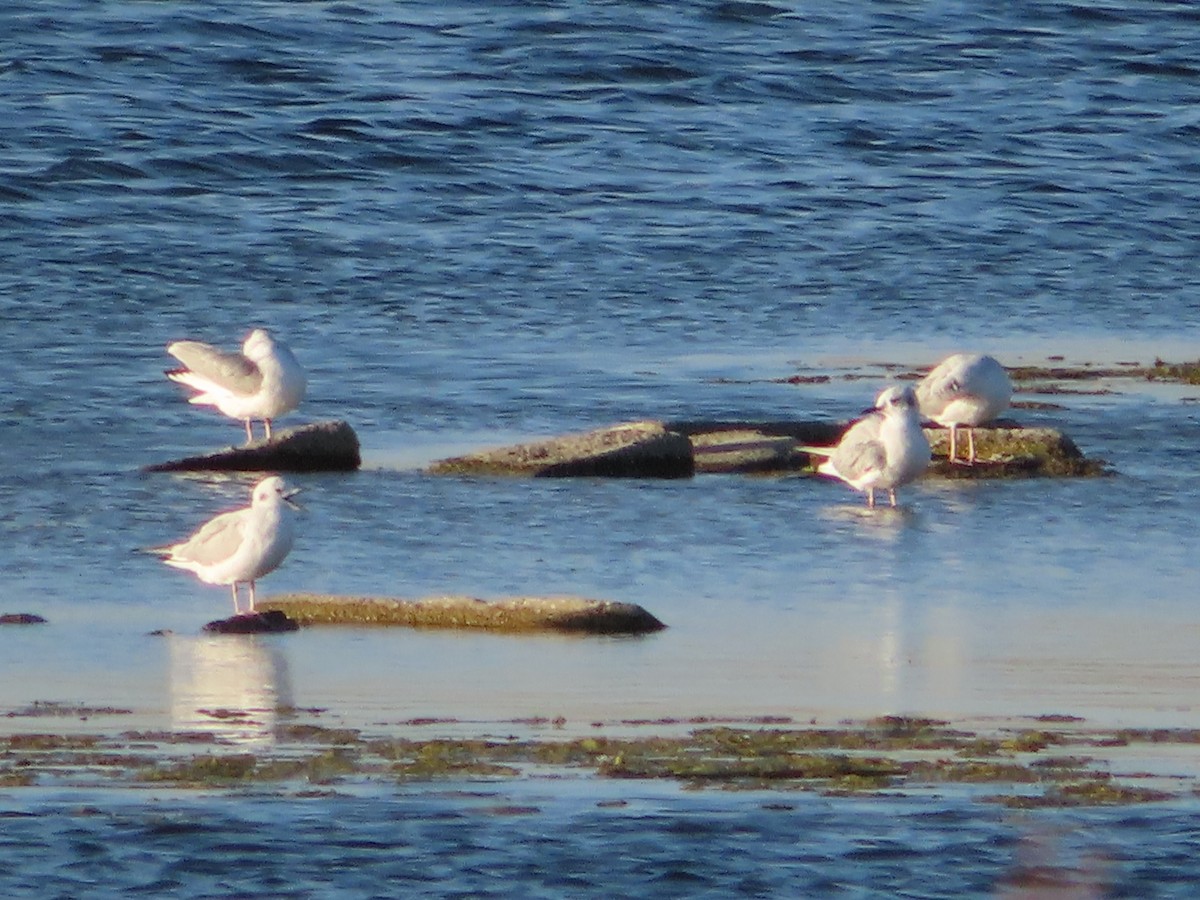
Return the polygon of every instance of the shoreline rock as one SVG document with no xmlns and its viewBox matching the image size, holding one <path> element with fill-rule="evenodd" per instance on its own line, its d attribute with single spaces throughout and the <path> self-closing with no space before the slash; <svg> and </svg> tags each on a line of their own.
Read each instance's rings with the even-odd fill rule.
<svg viewBox="0 0 1200 900">
<path fill-rule="evenodd" d="M 493 601 L 464 596 L 431 597 L 414 600 L 387 598 L 305 594 L 292 594 L 272 597 L 260 603 L 265 614 L 280 613 L 302 626 L 323 625 L 356 625 L 390 627 L 463 629 L 479 629 L 509 632 L 558 632 L 605 635 L 630 635 L 647 634 L 664 629 L 666 625 L 639 605 L 566 596 L 509 598 Z"/>
<path fill-rule="evenodd" d="M 290 428 L 279 432 L 270 440 L 260 439 L 241 447 L 232 447 L 206 454 L 145 466 L 142 471 L 151 472 L 208 471 L 262 471 L 285 472 L 351 471 L 361 467 L 361 453 L 357 435 L 346 421 L 332 420 Z"/>
</svg>

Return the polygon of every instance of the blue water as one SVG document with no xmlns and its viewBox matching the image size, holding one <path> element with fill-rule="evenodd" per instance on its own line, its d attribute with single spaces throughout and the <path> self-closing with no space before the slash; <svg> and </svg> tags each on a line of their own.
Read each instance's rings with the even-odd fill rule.
<svg viewBox="0 0 1200 900">
<path fill-rule="evenodd" d="M 284 800 L 247 796 L 241 804 L 206 797 L 100 798 L 90 794 L 43 798 L 37 809 L 6 820 L 0 848 L 28 859 L 21 872 L 0 880 L 16 896 L 112 896 L 143 895 L 317 897 L 345 894 L 363 897 L 607 897 L 641 891 L 657 897 L 824 896 L 954 898 L 968 896 L 1065 896 L 1187 897 L 1194 888 L 1195 825 L 1135 810 L 1115 814 L 1059 813 L 1037 818 L 950 803 L 935 811 L 925 804 L 749 794 L 685 798 L 644 787 L 608 789 L 600 797 L 529 784 L 514 794 L 484 788 L 471 793 L 403 793 L 384 799 L 347 796 Z M 47 817 L 63 823 L 54 846 L 45 839 Z"/>
<path fill-rule="evenodd" d="M 1189 3 L 1086 4 L 830 3 L 798 10 L 775 3 L 43 3 L 0 10 L 0 610 L 44 613 L 49 628 L 0 634 L 0 705 L 11 709 L 39 700 L 126 705 L 147 720 L 183 727 L 199 702 L 293 703 L 384 730 L 417 715 L 486 723 L 527 715 L 563 715 L 572 726 L 655 715 L 776 714 L 826 720 L 901 711 L 976 717 L 1072 713 L 1100 723 L 1196 724 L 1200 619 L 1195 607 L 1196 389 L 1115 383 L 1116 394 L 1053 396 L 1062 410 L 1016 411 L 1021 422 L 1059 426 L 1121 474 L 1101 481 L 914 486 L 900 515 L 865 516 L 845 488 L 806 479 L 703 478 L 682 483 L 518 482 L 424 477 L 422 463 L 471 448 L 645 417 L 848 418 L 888 380 L 884 363 L 927 364 L 955 348 L 988 349 L 1006 362 L 1192 359 L 1199 334 L 1200 17 Z M 309 372 L 309 398 L 288 422 L 343 417 L 360 433 L 367 465 L 359 474 L 300 478 L 308 505 L 293 556 L 259 587 L 392 595 L 573 593 L 642 603 L 672 627 L 647 641 L 590 641 L 412 633 L 303 633 L 278 641 L 218 646 L 195 637 L 202 622 L 226 614 L 227 595 L 131 551 L 185 534 L 214 511 L 244 502 L 248 480 L 140 475 L 141 465 L 238 441 L 240 425 L 188 406 L 162 375 L 167 341 L 186 336 L 232 346 L 256 323 L 286 339 Z M 868 376 L 803 387 L 779 382 L 796 371 Z M 918 863 L 899 863 L 878 877 L 900 886 Z M 1187 819 L 1162 812 L 1164 832 Z"/>
</svg>

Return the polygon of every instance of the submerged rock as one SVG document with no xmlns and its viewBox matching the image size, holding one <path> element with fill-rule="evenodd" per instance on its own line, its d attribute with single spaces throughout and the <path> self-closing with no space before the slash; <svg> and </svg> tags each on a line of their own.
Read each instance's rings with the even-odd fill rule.
<svg viewBox="0 0 1200 900">
<path fill-rule="evenodd" d="M 426 628 L 483 629 L 512 632 L 552 631 L 597 634 L 643 634 L 661 630 L 667 626 L 637 604 L 572 597 L 514 598 L 490 601 L 464 596 L 433 597 L 413 600 L 304 594 L 274 596 L 263 606 L 286 615 L 302 625 L 360 625 Z"/>
<path fill-rule="evenodd" d="M 265 609 L 258 612 L 241 614 L 225 619 L 209 622 L 204 627 L 204 632 L 227 634 L 285 633 L 298 630 L 299 624 L 280 611 L 273 609 Z"/>
<path fill-rule="evenodd" d="M 476 453 L 435 462 L 428 471 L 433 474 L 513 475 L 540 477 L 569 477 L 592 476 L 673 478 L 690 477 L 694 471 L 692 448 L 685 436 L 667 429 L 660 421 L 638 421 L 587 432 Z"/>
<path fill-rule="evenodd" d="M 29 613 L 8 613 L 6 614 L 0 614 L 0 625 L 19 625 L 42 624 L 48 623 L 46 619 L 40 615 Z"/>
<path fill-rule="evenodd" d="M 337 420 L 309 424 L 280 431 L 269 440 L 260 439 L 241 447 L 233 447 L 208 454 L 146 466 L 144 471 L 156 472 L 173 471 L 262 471 L 285 472 L 346 471 L 356 470 L 361 464 L 360 445 L 356 434 L 347 422 Z"/>
</svg>

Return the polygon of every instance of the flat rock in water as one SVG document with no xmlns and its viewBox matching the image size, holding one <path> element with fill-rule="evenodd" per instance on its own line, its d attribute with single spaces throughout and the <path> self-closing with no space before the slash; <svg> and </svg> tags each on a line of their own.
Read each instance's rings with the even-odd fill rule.
<svg viewBox="0 0 1200 900">
<path fill-rule="evenodd" d="M 260 439 L 241 447 L 233 447 L 208 454 L 146 466 L 145 471 L 261 471 L 284 472 L 353 471 L 361 466 L 360 445 L 356 434 L 348 423 L 339 420 L 314 423 L 277 432 L 270 440 Z"/>
<path fill-rule="evenodd" d="M 284 633 L 298 630 L 299 624 L 282 612 L 272 609 L 266 609 L 258 612 L 241 614 L 225 619 L 209 622 L 204 627 L 204 632 L 227 634 L 243 634 Z"/>
<path fill-rule="evenodd" d="M 44 624 L 48 621 L 39 615 L 28 613 L 9 613 L 5 614 L 0 614 L 0 625 L 21 625 Z"/>
<path fill-rule="evenodd" d="M 811 467 L 810 456 L 797 448 L 800 446 L 825 446 L 835 443 L 847 426 L 843 423 L 816 421 L 741 422 L 737 421 L 678 421 L 665 424 L 668 429 L 685 435 L 693 447 L 696 473 L 773 473 L 799 471 Z"/>
<path fill-rule="evenodd" d="M 740 422 L 736 421 L 641 421 L 595 431 L 487 451 L 437 462 L 428 470 L 435 474 L 467 474 L 560 476 L 686 477 L 699 473 L 811 473 L 820 460 L 800 448 L 834 446 L 851 423 L 823 421 Z M 974 430 L 978 462 L 974 465 L 951 464 L 947 459 L 948 429 L 932 427 L 925 429 L 934 454 L 930 475 L 958 478 L 978 478 L 1100 475 L 1109 471 L 1103 462 L 1086 458 L 1070 438 L 1055 429 L 1015 427 L 1004 423 Z"/>
<path fill-rule="evenodd" d="M 434 474 L 513 475 L 539 477 L 576 477 L 593 476 L 674 478 L 689 477 L 695 472 L 691 445 L 685 436 L 667 429 L 661 422 L 639 421 L 581 433 L 461 456 L 434 462 L 427 471 Z"/>
<path fill-rule="evenodd" d="M 1079 477 L 1111 474 L 1111 469 L 1102 461 L 1085 457 L 1071 438 L 1055 429 L 1011 427 L 1002 422 L 992 426 L 973 429 L 977 459 L 976 464 L 951 463 L 948 458 L 949 444 L 949 430 L 944 428 L 924 428 L 933 453 L 933 460 L 929 471 L 932 475 L 951 478 L 995 478 L 1040 476 Z M 957 453 L 961 458 L 966 452 L 966 435 L 960 430 Z"/>
<path fill-rule="evenodd" d="M 810 421 L 757 423 L 719 422 L 672 423 L 667 426 L 687 434 L 694 447 L 697 472 L 754 472 L 767 473 L 810 472 L 822 459 L 799 448 L 834 446 L 852 423 Z M 1103 462 L 1087 459 L 1070 438 L 1053 428 L 1018 428 L 1003 422 L 993 426 L 974 429 L 977 458 L 975 465 L 951 464 L 948 459 L 949 429 L 933 427 L 924 428 L 933 456 L 930 475 L 958 478 L 982 478 L 1048 476 L 1083 476 L 1105 474 L 1108 470 Z M 966 437 L 961 431 L 959 455 L 965 455 Z"/>
<path fill-rule="evenodd" d="M 554 631 L 593 634 L 646 634 L 666 628 L 663 623 L 639 605 L 572 597 L 512 598 L 490 601 L 464 596 L 435 597 L 411 600 L 302 594 L 273 596 L 265 605 L 272 611 L 279 611 L 303 625 L 361 625 L 424 628 L 485 629 L 512 632 Z"/>
</svg>

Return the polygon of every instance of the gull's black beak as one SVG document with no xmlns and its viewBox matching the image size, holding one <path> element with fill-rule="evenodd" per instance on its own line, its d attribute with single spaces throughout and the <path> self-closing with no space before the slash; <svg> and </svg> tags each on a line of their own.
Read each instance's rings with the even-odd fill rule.
<svg viewBox="0 0 1200 900">
<path fill-rule="evenodd" d="M 295 502 L 292 498 L 301 493 L 303 489 L 301 488 L 295 488 L 288 491 L 282 495 L 283 501 L 295 509 L 300 510 L 304 509 L 303 505 Z"/>
</svg>

